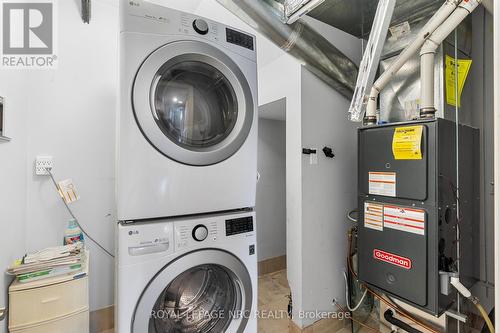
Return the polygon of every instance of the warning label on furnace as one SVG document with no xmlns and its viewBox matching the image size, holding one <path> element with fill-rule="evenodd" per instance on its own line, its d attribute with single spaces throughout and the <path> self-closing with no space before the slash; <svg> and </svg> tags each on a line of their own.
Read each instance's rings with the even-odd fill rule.
<svg viewBox="0 0 500 333">
<path fill-rule="evenodd" d="M 466 59 L 458 59 L 456 62 L 454 58 L 447 55 L 445 60 L 446 66 L 445 65 L 446 77 L 446 90 L 447 102 L 449 105 L 456 106 L 458 101 L 458 106 L 461 107 L 461 96 L 472 64 L 472 60 Z M 458 99 L 456 95 L 458 89 Z M 458 75 L 456 74 L 458 69 Z M 458 83 L 457 80 L 457 75 L 458 77 Z"/>
<path fill-rule="evenodd" d="M 373 195 L 377 195 L 395 197 L 396 195 L 396 172 L 369 172 L 369 194 Z"/>
<path fill-rule="evenodd" d="M 365 202 L 364 209 L 364 227 L 380 231 L 383 231 L 383 205 Z"/>
<path fill-rule="evenodd" d="M 394 133 L 392 147 L 394 158 L 397 160 L 422 160 L 422 146 L 421 148 L 423 129 L 423 125 L 413 126 L 400 127 L 396 128 Z"/>
<path fill-rule="evenodd" d="M 388 228 L 421 235 L 425 235 L 425 211 L 417 209 L 409 208 L 405 208 L 396 206 L 388 205 L 383 206 L 383 214 L 384 228 Z"/>
</svg>

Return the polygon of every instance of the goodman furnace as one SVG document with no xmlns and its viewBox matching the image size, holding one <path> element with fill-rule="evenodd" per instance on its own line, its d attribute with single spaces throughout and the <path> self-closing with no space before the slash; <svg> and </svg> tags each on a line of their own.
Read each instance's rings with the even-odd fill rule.
<svg viewBox="0 0 500 333">
<path fill-rule="evenodd" d="M 436 316 L 448 309 L 456 299 L 456 292 L 448 287 L 446 277 L 440 281 L 440 276 L 448 276 L 460 271 L 460 279 L 469 288 L 478 276 L 479 266 L 478 256 L 479 190 L 479 130 L 463 125 L 459 125 L 459 191 L 457 191 L 456 123 L 443 119 L 434 119 L 360 128 L 358 134 L 359 153 L 358 182 L 359 203 L 358 238 L 359 279 L 371 286 Z M 460 228 L 460 239 L 457 239 L 457 228 Z M 457 214 L 457 199 L 459 203 L 459 214 Z"/>
</svg>

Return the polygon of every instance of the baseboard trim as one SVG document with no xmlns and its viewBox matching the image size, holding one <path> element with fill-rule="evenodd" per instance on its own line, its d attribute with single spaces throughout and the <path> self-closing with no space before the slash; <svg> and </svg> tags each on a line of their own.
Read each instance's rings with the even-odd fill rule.
<svg viewBox="0 0 500 333">
<path fill-rule="evenodd" d="M 258 265 L 258 275 L 260 276 L 282 270 L 286 269 L 286 264 L 287 260 L 286 259 L 286 255 L 276 257 L 264 260 L 259 262 Z"/>
<path fill-rule="evenodd" d="M 114 306 L 110 306 L 108 307 L 93 311 L 90 314 L 90 333 L 100 333 L 114 328 Z"/>
</svg>

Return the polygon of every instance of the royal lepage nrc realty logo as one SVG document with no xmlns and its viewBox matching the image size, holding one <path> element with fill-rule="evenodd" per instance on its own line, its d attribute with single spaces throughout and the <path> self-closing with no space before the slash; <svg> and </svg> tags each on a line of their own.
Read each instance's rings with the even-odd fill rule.
<svg viewBox="0 0 500 333">
<path fill-rule="evenodd" d="M 9 0 L 1 0 L 2 6 L 2 51 L 1 68 L 30 69 L 47 69 L 56 68 L 57 62 L 55 32 L 55 3 L 50 0 L 33 0 L 29 1 Z"/>
</svg>

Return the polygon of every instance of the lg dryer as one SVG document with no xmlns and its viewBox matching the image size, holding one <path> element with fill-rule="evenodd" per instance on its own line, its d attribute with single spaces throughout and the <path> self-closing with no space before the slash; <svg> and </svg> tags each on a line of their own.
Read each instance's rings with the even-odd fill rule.
<svg viewBox="0 0 500 333">
<path fill-rule="evenodd" d="M 257 163 L 257 76 L 255 36 L 201 17 L 141 1 L 121 1 L 120 68 L 120 96 L 118 121 L 117 192 L 118 220 L 129 220 L 188 215 L 246 208 L 255 206 Z"/>
</svg>

